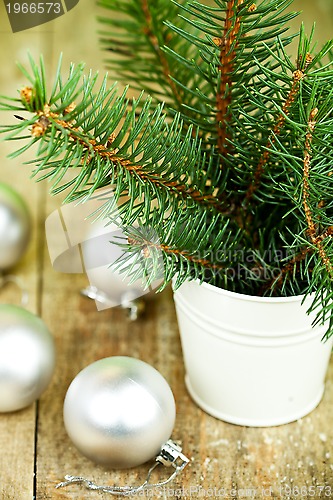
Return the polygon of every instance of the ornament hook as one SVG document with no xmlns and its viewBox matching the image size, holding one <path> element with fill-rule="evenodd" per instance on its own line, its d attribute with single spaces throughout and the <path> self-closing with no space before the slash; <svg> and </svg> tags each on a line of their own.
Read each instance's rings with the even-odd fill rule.
<svg viewBox="0 0 333 500">
<path fill-rule="evenodd" d="M 143 313 L 145 309 L 145 301 L 142 299 L 136 298 L 136 294 L 132 294 L 129 292 L 125 292 L 120 299 L 120 307 L 127 310 L 130 321 L 136 321 Z M 105 292 L 92 285 L 90 285 L 80 291 L 81 295 L 88 298 L 99 302 L 107 307 L 115 307 L 115 305 Z"/>
<path fill-rule="evenodd" d="M 189 462 L 189 460 L 182 452 L 182 448 L 172 440 L 168 440 L 162 447 L 160 452 L 155 460 L 155 464 L 149 469 L 145 480 L 140 486 L 100 486 L 91 481 L 80 476 L 65 475 L 65 480 L 56 485 L 56 488 L 60 488 L 65 487 L 71 484 L 82 484 L 88 489 L 108 493 L 112 495 L 125 496 L 136 494 L 141 491 L 158 487 L 164 486 L 170 482 L 185 469 Z M 166 480 L 155 483 L 151 483 L 150 480 L 153 472 L 159 465 L 163 465 L 167 467 L 171 466 L 174 470 L 170 476 Z"/>
</svg>

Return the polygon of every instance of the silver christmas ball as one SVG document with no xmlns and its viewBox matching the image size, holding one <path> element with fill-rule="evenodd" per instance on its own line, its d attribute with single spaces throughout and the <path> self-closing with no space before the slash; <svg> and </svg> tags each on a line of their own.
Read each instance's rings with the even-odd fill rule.
<svg viewBox="0 0 333 500">
<path fill-rule="evenodd" d="M 31 228 L 30 216 L 26 205 L 23 200 L 16 191 L 6 184 L 0 183 L 0 272 L 9 269 L 17 263 L 26 249 L 30 238 Z"/>
<path fill-rule="evenodd" d="M 54 343 L 52 337 L 43 321 L 35 315 L 20 307 L 1 304 L 0 309 L 0 412 L 9 412 L 21 409 L 29 405 L 37 399 L 46 388 L 51 379 L 54 370 L 55 358 Z"/>
<path fill-rule="evenodd" d="M 175 423 L 175 401 L 169 385 L 158 371 L 143 361 L 128 357 L 119 356 L 102 359 L 88 366 L 78 374 L 69 387 L 64 401 L 64 423 L 69 436 L 79 451 L 94 462 L 116 468 L 127 468 L 139 465 L 156 456 L 165 442 L 170 438 Z"/>
</svg>

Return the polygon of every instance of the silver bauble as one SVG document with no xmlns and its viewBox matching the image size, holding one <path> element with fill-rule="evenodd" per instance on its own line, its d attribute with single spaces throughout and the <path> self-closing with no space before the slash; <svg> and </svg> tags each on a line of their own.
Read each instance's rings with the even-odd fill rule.
<svg viewBox="0 0 333 500">
<path fill-rule="evenodd" d="M 0 183 L 0 272 L 9 269 L 17 263 L 23 254 L 26 248 L 30 238 L 31 226 L 29 213 L 26 205 L 21 197 L 8 185 Z"/>
<path fill-rule="evenodd" d="M 175 419 L 175 401 L 169 385 L 159 372 L 147 363 L 137 359 L 119 356 L 102 359 L 88 366 L 78 374 L 71 384 L 67 392 L 64 404 L 64 423 L 69 436 L 80 452 L 93 461 L 114 468 L 127 468 L 139 465 L 156 456 L 164 443 L 168 440 L 173 430 Z"/>
<path fill-rule="evenodd" d="M 0 412 L 9 412 L 21 409 L 29 405 L 37 399 L 46 388 L 51 379 L 54 370 L 55 358 L 54 342 L 52 337 L 43 321 L 35 315 L 20 307 L 1 304 L 0 309 Z"/>
</svg>

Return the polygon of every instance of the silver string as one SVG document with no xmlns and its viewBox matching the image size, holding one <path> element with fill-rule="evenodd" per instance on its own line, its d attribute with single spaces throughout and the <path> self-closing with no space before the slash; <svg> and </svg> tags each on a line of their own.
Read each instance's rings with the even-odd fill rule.
<svg viewBox="0 0 333 500">
<path fill-rule="evenodd" d="M 10 275 L 0 274 L 0 288 L 4 287 L 5 285 L 9 283 L 13 283 L 20 289 L 21 293 L 21 304 L 24 308 L 28 303 L 29 299 L 29 294 L 27 290 L 24 287 L 21 280 L 16 276 L 14 275 Z"/>
<path fill-rule="evenodd" d="M 181 448 L 170 440 L 163 446 L 167 447 L 168 455 L 164 454 L 165 448 L 162 446 L 161 454 L 157 457 L 154 465 L 149 470 L 145 480 L 140 486 L 104 486 L 98 485 L 92 481 L 80 476 L 65 475 L 65 481 L 56 485 L 56 488 L 61 488 L 73 484 L 79 484 L 84 486 L 88 489 L 120 496 L 127 496 L 138 493 L 143 490 L 152 489 L 158 487 L 164 486 L 173 480 L 176 476 L 182 472 L 189 462 L 189 461 L 181 452 Z M 175 470 L 166 480 L 155 483 L 151 483 L 150 481 L 153 471 L 160 465 L 172 466 Z M 179 466 L 175 463 L 179 461 Z M 169 454 L 171 449 L 172 455 Z"/>
</svg>

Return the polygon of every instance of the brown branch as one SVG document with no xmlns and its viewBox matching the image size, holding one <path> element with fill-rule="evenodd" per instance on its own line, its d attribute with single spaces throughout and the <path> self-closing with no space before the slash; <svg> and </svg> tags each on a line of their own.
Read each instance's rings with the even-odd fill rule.
<svg viewBox="0 0 333 500">
<path fill-rule="evenodd" d="M 312 216 L 311 210 L 308 202 L 309 198 L 309 181 L 311 161 L 311 145 L 313 134 L 314 129 L 316 124 L 315 119 L 318 109 L 316 108 L 311 111 L 308 123 L 308 130 L 306 134 L 305 143 L 305 147 L 303 165 L 303 205 L 305 213 L 305 217 L 307 222 L 308 228 L 307 232 L 312 242 L 316 239 L 316 228 Z"/>
<path fill-rule="evenodd" d="M 286 117 L 289 113 L 290 108 L 294 102 L 298 93 L 300 81 L 304 76 L 304 72 L 298 69 L 293 73 L 293 79 L 291 88 L 285 101 L 282 108 L 282 111 L 278 117 L 270 137 L 267 142 L 266 148 L 270 148 L 274 145 L 276 141 L 276 137 L 280 134 L 286 121 Z M 261 157 L 254 173 L 253 183 L 248 188 L 245 198 L 248 200 L 252 198 L 253 193 L 258 189 L 260 182 L 262 176 L 264 171 L 264 168 L 268 161 L 271 153 L 270 151 L 265 150 Z"/>
<path fill-rule="evenodd" d="M 141 241 L 134 238 L 129 237 L 128 241 L 130 245 L 135 245 L 140 247 L 145 258 L 150 258 L 150 248 L 152 248 L 163 251 L 170 255 L 175 255 L 184 257 L 187 260 L 195 264 L 199 264 L 206 268 L 213 269 L 225 269 L 225 266 L 213 263 L 207 259 L 201 259 L 192 255 L 185 250 L 181 250 L 173 248 L 165 244 L 158 244 L 146 239 L 142 238 Z"/>
<path fill-rule="evenodd" d="M 268 283 L 263 285 L 263 286 L 259 292 L 259 295 L 263 295 L 264 291 L 268 289 L 275 283 L 279 286 L 281 286 L 284 278 L 288 273 L 293 272 L 295 264 L 297 264 L 304 260 L 309 253 L 313 253 L 314 249 L 311 247 L 303 247 L 300 251 L 295 257 L 288 262 L 281 268 L 279 277 L 273 279 Z M 317 236 L 313 240 L 313 242 L 316 246 L 326 238 L 333 235 L 333 226 L 329 226 L 323 233 Z"/>
<path fill-rule="evenodd" d="M 227 151 L 226 145 L 226 141 L 228 137 L 227 126 L 230 119 L 229 108 L 232 98 L 231 93 L 233 64 L 235 59 L 235 47 L 237 43 L 237 38 L 240 28 L 240 18 L 236 16 L 235 21 L 235 7 L 239 7 L 243 4 L 244 0 L 228 0 L 226 8 L 226 17 L 225 17 L 223 34 L 221 38 L 214 38 L 214 42 L 220 49 L 220 63 L 218 69 L 220 76 L 220 82 L 216 98 L 217 111 L 218 141 L 218 149 L 221 154 L 225 155 Z"/>
<path fill-rule="evenodd" d="M 314 239 L 314 243 L 317 244 L 317 243 L 322 241 L 328 237 L 333 235 L 333 226 L 329 226 L 323 233 L 319 235 Z"/>
<path fill-rule="evenodd" d="M 191 199 L 195 202 L 212 208 L 219 212 L 224 211 L 221 202 L 213 195 L 208 193 L 204 193 L 200 190 L 184 183 L 180 183 L 176 180 L 169 180 L 155 174 L 146 170 L 143 166 L 134 164 L 128 160 L 118 155 L 116 151 L 96 142 L 94 139 L 84 139 L 79 135 L 82 135 L 78 129 L 72 126 L 71 122 L 62 120 L 57 113 L 51 112 L 49 105 L 45 105 L 43 111 L 38 112 L 39 118 L 33 126 L 31 134 L 35 137 L 40 137 L 45 134 L 52 121 L 62 128 L 68 130 L 70 137 L 78 142 L 85 148 L 102 158 L 108 159 L 115 167 L 119 165 L 132 174 L 137 176 L 143 181 L 148 181 L 162 188 L 176 192 L 185 199 Z M 111 146 L 115 138 L 114 134 L 109 139 L 107 146 Z"/>
<path fill-rule="evenodd" d="M 225 269 L 225 267 L 221 265 L 215 264 L 213 264 L 210 260 L 206 259 L 201 259 L 197 257 L 190 255 L 187 251 L 183 250 L 172 249 L 172 248 L 164 244 L 161 244 L 161 249 L 165 252 L 170 254 L 179 255 L 183 256 L 184 257 L 188 260 L 193 263 L 199 264 L 205 267 L 212 269 Z"/>
<path fill-rule="evenodd" d="M 182 100 L 175 83 L 172 79 L 170 75 L 171 75 L 170 67 L 167 59 L 161 49 L 158 39 L 153 30 L 152 26 L 153 26 L 151 13 L 150 10 L 148 0 L 141 0 L 141 4 L 142 10 L 144 14 L 146 22 L 146 26 L 144 31 L 150 42 L 161 64 L 163 73 L 173 93 L 178 104 L 180 105 L 182 104 Z"/>
<path fill-rule="evenodd" d="M 282 111 L 278 117 L 270 137 L 267 142 L 266 147 L 267 149 L 272 147 L 276 143 L 276 138 L 281 132 L 286 120 L 286 116 L 288 116 L 290 109 L 296 98 L 299 90 L 300 82 L 305 77 L 305 71 L 312 61 L 312 57 L 310 53 L 307 53 L 305 59 L 303 66 L 301 64 L 302 62 L 300 58 L 297 62 L 297 69 L 294 71 L 293 76 L 292 85 L 285 102 L 282 107 Z M 249 187 L 245 197 L 246 201 L 250 200 L 253 194 L 259 187 L 261 177 L 264 171 L 264 168 L 269 159 L 271 152 L 266 150 L 262 155 L 256 168 L 253 181 Z"/>
<path fill-rule="evenodd" d="M 288 273 L 293 272 L 295 264 L 298 264 L 306 258 L 307 254 L 308 254 L 314 251 L 311 247 L 306 247 L 301 249 L 299 253 L 292 259 L 289 261 L 281 268 L 279 276 L 272 279 L 267 283 L 264 284 L 260 289 L 258 293 L 259 296 L 263 295 L 266 290 L 270 288 L 274 284 L 281 286 L 283 282 L 283 279 Z"/>
<path fill-rule="evenodd" d="M 321 234 L 317 235 L 317 228 L 313 218 L 309 201 L 310 193 L 310 186 L 309 182 L 311 165 L 311 146 L 313 137 L 313 133 L 316 125 L 315 117 L 319 109 L 315 108 L 310 113 L 308 124 L 308 128 L 305 139 L 305 146 L 303 164 L 303 207 L 308 228 L 307 233 L 312 244 L 316 247 L 328 273 L 333 280 L 333 266 L 327 255 L 322 243 L 327 238 L 333 235 L 333 226 L 329 226 Z M 261 292 L 262 293 L 274 283 L 281 285 L 285 276 L 294 269 L 294 265 L 304 260 L 307 254 L 314 251 L 312 247 L 307 247 L 302 249 L 297 255 L 282 268 L 278 279 L 274 279 L 262 287 Z"/>
<path fill-rule="evenodd" d="M 310 113 L 308 124 L 308 129 L 305 140 L 305 147 L 303 165 L 303 205 L 308 228 L 307 232 L 311 241 L 317 248 L 320 256 L 328 273 L 333 280 L 333 267 L 322 244 L 326 232 L 327 236 L 331 235 L 331 225 L 322 236 L 317 236 L 317 230 L 316 225 L 313 219 L 309 201 L 310 193 L 310 187 L 309 182 L 311 163 L 311 146 L 313 137 L 313 133 L 316 125 L 315 119 L 318 109 L 314 108 Z"/>
</svg>

